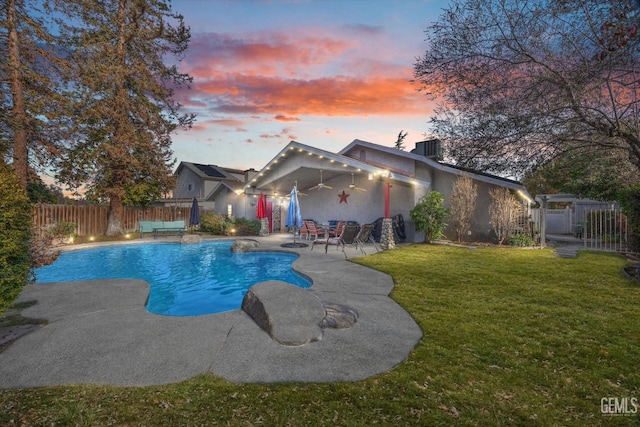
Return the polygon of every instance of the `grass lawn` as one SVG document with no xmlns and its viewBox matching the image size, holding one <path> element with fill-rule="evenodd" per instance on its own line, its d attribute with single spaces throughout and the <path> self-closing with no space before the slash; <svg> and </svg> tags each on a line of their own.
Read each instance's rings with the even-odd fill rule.
<svg viewBox="0 0 640 427">
<path fill-rule="evenodd" d="M 182 383 L 159 387 L 123 388 L 96 386 L 67 386 L 20 390 L 0 390 L 0 425 L 264 425 L 273 426 L 470 425 L 640 425 L 640 413 L 614 417 L 601 414 L 601 398 L 640 399 L 640 287 L 620 276 L 625 260 L 617 255 L 582 253 L 575 259 L 557 258 L 551 250 L 528 250 L 485 248 L 472 249 L 438 246 L 414 245 L 361 258 L 353 261 L 391 274 L 396 282 L 392 297 L 413 315 L 425 335 L 406 361 L 392 371 L 357 383 L 236 385 L 212 376 L 201 376 Z M 628 411 L 635 411 L 629 399 Z"/>
</svg>

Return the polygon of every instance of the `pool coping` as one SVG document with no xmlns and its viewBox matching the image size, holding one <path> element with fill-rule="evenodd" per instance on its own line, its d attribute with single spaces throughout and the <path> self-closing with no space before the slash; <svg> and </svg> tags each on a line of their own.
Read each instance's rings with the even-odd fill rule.
<svg viewBox="0 0 640 427">
<path fill-rule="evenodd" d="M 132 279 L 102 280 L 59 283 L 54 286 L 28 285 L 17 301 L 38 300 L 37 304 L 22 310 L 22 316 L 49 320 L 47 324 L 18 339 L 0 354 L 0 388 L 48 386 L 63 384 L 102 384 L 120 386 L 144 386 L 180 382 L 201 374 L 211 374 L 239 383 L 312 382 L 358 381 L 389 370 L 401 363 L 422 338 L 422 332 L 411 316 L 389 297 L 394 282 L 390 276 L 345 260 L 344 255 L 331 246 L 327 254 L 321 248 L 281 248 L 281 244 L 291 241 L 292 235 L 280 234 L 264 237 L 250 237 L 260 242 L 259 250 L 296 253 L 300 256 L 293 264 L 294 269 L 314 281 L 308 290 L 324 302 L 346 304 L 357 310 L 359 319 L 350 329 L 325 330 L 322 340 L 297 347 L 284 346 L 277 343 L 241 310 L 196 317 L 169 317 L 149 313 L 143 308 L 149 290 L 147 282 Z M 135 240 L 141 243 L 174 241 L 169 238 L 154 240 Z M 359 255 L 355 249 L 347 249 L 349 256 Z"/>
</svg>

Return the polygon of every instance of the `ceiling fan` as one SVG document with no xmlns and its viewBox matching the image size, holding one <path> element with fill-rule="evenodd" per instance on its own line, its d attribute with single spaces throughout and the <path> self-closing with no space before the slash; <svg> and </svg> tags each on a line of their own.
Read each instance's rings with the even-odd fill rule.
<svg viewBox="0 0 640 427">
<path fill-rule="evenodd" d="M 363 188 L 357 187 L 355 183 L 355 178 L 353 173 L 351 173 L 352 178 L 352 182 L 349 186 L 350 189 L 362 192 L 366 192 L 367 190 Z"/>
<path fill-rule="evenodd" d="M 321 189 L 325 188 L 330 190 L 334 188 L 323 183 L 323 177 L 322 170 L 320 170 L 320 182 L 315 186 L 314 187 L 310 188 L 310 190 Z"/>
</svg>

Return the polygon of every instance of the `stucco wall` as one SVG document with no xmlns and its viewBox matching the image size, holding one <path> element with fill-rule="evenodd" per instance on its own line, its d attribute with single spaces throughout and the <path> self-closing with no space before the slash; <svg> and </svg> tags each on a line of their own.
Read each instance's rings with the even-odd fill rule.
<svg viewBox="0 0 640 427">
<path fill-rule="evenodd" d="M 384 191 L 385 183 L 380 180 L 368 180 L 360 178 L 356 183 L 358 187 L 365 188 L 367 192 L 362 192 L 348 188 L 351 181 L 350 175 L 343 175 L 325 183 L 332 186 L 332 190 L 325 189 L 308 191 L 306 196 L 300 196 L 299 200 L 303 219 L 312 219 L 321 224 L 333 220 L 340 220 L 355 221 L 361 224 L 373 222 L 377 219 L 384 216 Z M 414 227 L 409 216 L 409 212 L 415 205 L 418 191 L 413 185 L 394 182 L 390 189 L 390 215 L 402 214 L 405 222 L 405 230 L 407 234 L 407 242 L 422 241 L 423 237 L 416 235 Z M 283 200 L 282 205 L 282 225 L 284 230 L 288 208 L 288 200 Z M 343 190 L 348 194 L 347 203 L 340 203 L 339 195 Z"/>
<path fill-rule="evenodd" d="M 360 160 L 364 150 L 365 161 L 369 162 L 373 162 L 379 165 L 383 165 L 391 169 L 401 170 L 409 174 L 415 174 L 415 161 L 412 159 L 391 154 L 382 151 L 364 148 L 357 147 L 344 154 L 359 160 Z"/>
<path fill-rule="evenodd" d="M 323 189 L 306 191 L 307 196 L 299 196 L 302 215 L 304 219 L 313 219 L 320 223 L 326 222 L 330 220 L 351 220 L 360 223 L 368 223 L 373 221 L 384 214 L 384 207 L 380 202 L 383 189 L 382 183 L 378 181 L 371 181 L 360 179 L 357 183 L 359 187 L 367 189 L 364 193 L 348 188 L 351 181 L 351 176 L 345 174 L 324 182 L 328 185 L 333 186 L 333 190 Z M 339 195 L 344 190 L 348 194 L 347 203 L 340 203 Z"/>
<path fill-rule="evenodd" d="M 226 187 L 218 192 L 214 199 L 215 203 L 214 211 L 219 214 L 223 215 L 227 215 L 228 211 L 228 204 L 232 205 L 232 216 L 239 218 L 244 218 L 252 220 L 256 219 L 255 210 L 255 205 L 251 207 L 251 202 L 257 202 L 257 198 L 250 196 L 237 195 L 237 194 Z"/>
<path fill-rule="evenodd" d="M 191 198 L 195 197 L 202 198 L 207 195 L 205 194 L 202 179 L 196 174 L 188 168 L 183 168 L 177 178 L 177 182 L 173 197 L 178 198 Z M 189 191 L 189 184 L 193 185 L 191 191 Z"/>
<path fill-rule="evenodd" d="M 471 235 L 468 235 L 465 240 L 472 241 L 489 241 L 493 239 L 493 232 L 489 220 L 489 208 L 492 203 L 490 191 L 498 186 L 475 180 L 473 181 L 477 188 L 476 206 L 471 227 Z M 450 198 L 453 187 L 458 176 L 441 171 L 434 172 L 433 190 L 443 193 L 445 206 L 451 208 Z M 455 235 L 450 225 L 445 232 L 447 237 L 453 239 Z"/>
</svg>

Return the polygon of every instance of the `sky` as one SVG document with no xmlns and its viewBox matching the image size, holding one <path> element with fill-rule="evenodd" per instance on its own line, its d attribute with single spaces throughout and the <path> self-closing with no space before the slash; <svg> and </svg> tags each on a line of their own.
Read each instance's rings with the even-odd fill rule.
<svg viewBox="0 0 640 427">
<path fill-rule="evenodd" d="M 184 16 L 185 24 L 191 28 L 191 42 L 179 68 L 194 78 L 190 89 L 177 91 L 174 98 L 184 106 L 184 112 L 197 113 L 196 124 L 189 130 L 179 131 L 173 138 L 173 151 L 177 161 L 211 164 L 238 169 L 261 168 L 292 140 L 333 152 L 339 151 L 356 138 L 393 147 L 400 130 L 408 133 L 404 141 L 409 151 L 416 142 L 431 136 L 428 122 L 435 105 L 411 82 L 414 62 L 426 51 L 425 31 L 430 23 L 437 19 L 447 5 L 447 0 L 172 0 L 172 10 Z"/>
</svg>

